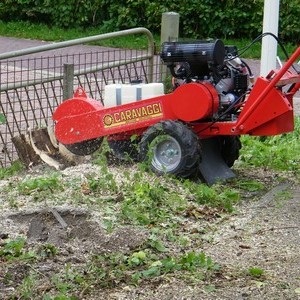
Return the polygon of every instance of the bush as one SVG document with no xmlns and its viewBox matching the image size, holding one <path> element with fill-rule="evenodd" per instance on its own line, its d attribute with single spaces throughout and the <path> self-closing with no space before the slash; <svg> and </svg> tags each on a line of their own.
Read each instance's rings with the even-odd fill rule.
<svg viewBox="0 0 300 300">
<path fill-rule="evenodd" d="M 142 26 L 158 34 L 160 30 L 161 14 L 168 11 L 174 11 L 180 13 L 180 23 L 181 37 L 198 38 L 254 38 L 262 32 L 263 7 L 263 0 L 244 1 L 224 0 L 191 0 L 186 3 L 168 0 L 162 2 L 157 0 L 121 0 L 117 2 L 113 0 L 39 0 L 5 0 L 0 3 L 0 17 L 3 21 L 18 20 L 28 20 L 32 22 L 41 22 L 51 25 L 68 28 L 73 27 L 98 27 L 103 31 L 113 31 Z M 300 30 L 298 23 L 300 12 L 300 7 L 297 0 L 281 0 L 280 19 L 280 36 L 286 41 L 299 43 L 300 37 Z"/>
</svg>

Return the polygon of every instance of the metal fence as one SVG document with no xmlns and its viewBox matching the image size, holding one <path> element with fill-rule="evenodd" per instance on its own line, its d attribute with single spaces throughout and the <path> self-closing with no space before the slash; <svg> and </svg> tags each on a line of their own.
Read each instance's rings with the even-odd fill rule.
<svg viewBox="0 0 300 300">
<path fill-rule="evenodd" d="M 0 54 L 0 93 L 1 97 L 0 108 L 0 167 L 7 167 L 14 161 L 18 159 L 18 154 L 12 141 L 13 137 L 23 134 L 30 129 L 45 127 L 52 124 L 51 117 L 55 109 L 66 96 L 66 87 L 71 87 L 72 92 L 78 86 L 82 86 L 89 96 L 103 102 L 104 85 L 111 83 L 128 83 L 138 79 L 144 82 L 160 82 L 162 77 L 159 58 L 154 55 L 154 43 L 151 35 L 144 27 L 120 32 L 48 45 L 4 54 Z M 145 51 L 122 49 L 111 49 L 94 47 L 74 46 L 84 43 L 127 34 L 135 34 L 138 33 L 146 34 L 149 48 Z M 59 54 L 49 55 L 47 51 L 61 49 L 66 50 Z M 69 66 L 72 66 L 72 77 L 68 74 Z"/>
</svg>

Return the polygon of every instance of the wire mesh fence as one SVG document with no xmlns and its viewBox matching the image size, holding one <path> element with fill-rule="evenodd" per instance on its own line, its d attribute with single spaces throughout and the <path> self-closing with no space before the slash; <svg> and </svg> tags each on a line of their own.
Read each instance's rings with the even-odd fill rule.
<svg viewBox="0 0 300 300">
<path fill-rule="evenodd" d="M 0 93 L 1 97 L 0 108 L 0 167 L 7 167 L 14 161 L 18 159 L 18 154 L 12 141 L 13 137 L 23 134 L 30 129 L 45 127 L 52 123 L 51 117 L 55 109 L 63 99 L 64 75 L 64 66 L 68 64 L 73 66 L 74 70 L 73 85 L 73 91 L 78 86 L 82 87 L 90 97 L 103 102 L 103 92 L 106 84 L 115 83 L 129 83 L 135 80 L 140 80 L 145 83 L 152 82 L 161 82 L 162 74 L 159 57 L 148 59 L 140 50 L 108 49 L 108 50 L 48 56 L 30 56 L 26 58 L 6 60 L 0 61 Z"/>
</svg>

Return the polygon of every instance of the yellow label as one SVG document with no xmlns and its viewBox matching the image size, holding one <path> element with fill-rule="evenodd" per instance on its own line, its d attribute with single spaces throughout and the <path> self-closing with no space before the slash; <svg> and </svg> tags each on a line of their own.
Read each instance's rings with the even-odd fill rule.
<svg viewBox="0 0 300 300">
<path fill-rule="evenodd" d="M 118 111 L 111 114 L 106 114 L 103 118 L 104 128 L 108 128 L 116 126 L 121 126 L 129 123 L 133 123 L 145 120 L 151 118 L 159 117 L 162 116 L 162 111 L 161 104 L 159 103 L 155 103 L 136 108 L 125 110 Z"/>
</svg>

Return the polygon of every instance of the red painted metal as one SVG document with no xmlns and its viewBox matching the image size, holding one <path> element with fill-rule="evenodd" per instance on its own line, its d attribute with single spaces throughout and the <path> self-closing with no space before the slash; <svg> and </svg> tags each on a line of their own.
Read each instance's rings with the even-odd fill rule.
<svg viewBox="0 0 300 300">
<path fill-rule="evenodd" d="M 99 137 L 122 132 L 131 131 L 141 128 L 146 128 L 160 121 L 165 118 L 173 118 L 168 112 L 168 109 L 164 109 L 163 100 L 169 98 L 164 95 L 164 98 L 160 97 L 154 98 L 139 102 L 131 103 L 111 108 L 107 108 L 95 109 L 95 106 L 89 105 L 88 107 L 89 99 L 83 100 L 79 103 L 77 99 L 68 100 L 60 105 L 53 116 L 53 120 L 56 121 L 55 130 L 55 134 L 58 140 L 64 144 L 71 144 Z M 81 114 L 63 116 L 65 111 L 69 106 L 82 106 L 91 109 Z"/>
<path fill-rule="evenodd" d="M 271 121 L 275 122 L 278 117 L 283 115 L 290 116 L 287 112 L 293 111 L 292 105 L 281 91 L 275 88 L 269 90 L 265 97 L 260 98 L 261 92 L 269 88 L 270 82 L 263 78 L 258 78 L 238 119 L 236 126 L 234 127 L 234 131 L 238 131 L 240 134 L 245 133 L 251 134 L 255 134 L 255 129 Z M 262 135 L 272 135 L 281 133 L 286 132 L 287 128 L 292 128 L 293 118 L 287 118 L 287 127 L 279 128 L 277 132 L 274 132 L 273 127 L 271 131 L 266 130 Z"/>
<path fill-rule="evenodd" d="M 219 98 L 215 88 L 209 83 L 203 82 L 205 83 L 192 83 L 180 86 L 174 91 L 174 95 L 170 104 L 175 116 L 180 120 L 188 122 L 199 120 L 209 117 L 216 113 L 219 107 Z"/>
<path fill-rule="evenodd" d="M 247 128 L 246 120 L 249 120 L 250 117 L 254 119 L 255 118 L 253 115 L 256 109 L 256 116 L 258 114 L 262 116 L 270 113 L 268 111 L 274 108 L 272 107 L 277 104 L 275 102 L 273 106 L 272 98 L 272 93 L 270 96 L 270 92 L 274 93 L 274 90 L 279 91 L 275 89 L 277 85 L 287 72 L 293 63 L 300 55 L 300 47 L 293 53 L 293 54 L 282 68 L 278 72 L 271 71 L 266 78 L 266 84 L 262 84 L 263 78 L 258 78 L 248 99 L 246 105 L 243 110 L 238 119 L 237 125 L 231 129 L 240 133 L 248 133 L 251 128 Z M 273 112 L 273 119 L 276 119 L 277 116 L 289 111 L 283 108 L 282 107 L 283 111 L 280 110 L 276 113 Z M 285 95 L 280 91 L 281 97 L 282 95 L 282 100 L 287 106 L 292 104 L 284 100 Z M 267 103 L 268 107 L 266 111 L 266 105 L 262 105 L 263 102 Z M 275 134 L 285 133 L 284 129 L 282 133 L 280 130 Z M 261 125 L 258 122 L 257 127 Z M 297 77 L 299 78 L 300 76 L 298 73 Z M 265 135 L 269 135 L 267 131 Z M 267 119 L 271 116 L 268 115 Z M 279 96 L 277 94 L 276 98 Z M 247 103 L 250 102 L 250 104 Z"/>
<path fill-rule="evenodd" d="M 236 121 L 204 121 L 210 118 L 218 111 L 219 105 L 218 95 L 213 85 L 205 82 L 184 84 L 177 88 L 173 93 L 149 99 L 109 108 L 105 108 L 97 101 L 88 98 L 81 88 L 75 93 L 73 98 L 62 103 L 55 111 L 53 118 L 56 124 L 55 133 L 58 140 L 64 144 L 71 144 L 103 136 L 115 135 L 120 139 L 125 138 L 134 133 L 140 134 L 151 125 L 163 120 L 180 120 L 186 122 L 197 133 L 200 138 L 206 138 L 219 135 L 239 135 L 243 134 L 258 135 L 274 135 L 292 131 L 294 127 L 293 104 L 293 97 L 300 87 L 300 74 L 292 74 L 289 70 L 292 64 L 300 55 L 300 46 L 280 70 L 271 71 L 265 79 L 259 76 Z M 282 85 L 293 84 L 287 92 L 282 91 Z"/>
<path fill-rule="evenodd" d="M 237 135 L 246 134 L 262 136 L 275 135 L 293 131 L 294 127 L 293 102 L 293 96 L 300 88 L 300 74 L 291 74 L 289 70 L 293 63 L 300 55 L 300 46 L 297 49 L 280 70 L 271 71 L 266 78 L 258 78 L 238 118 L 235 122 L 202 122 L 194 125 L 193 128 L 201 138 L 211 137 L 217 135 Z M 284 84 L 294 84 L 294 86 L 287 92 L 283 92 L 280 86 Z"/>
<path fill-rule="evenodd" d="M 193 121 L 206 117 L 217 110 L 217 94 L 211 85 L 192 83 L 193 84 L 183 85 L 170 94 L 114 107 L 108 108 L 103 107 L 100 103 L 85 96 L 79 96 L 75 93 L 74 98 L 64 102 L 58 107 L 53 116 L 53 120 L 56 122 L 55 129 L 55 134 L 58 140 L 64 144 L 71 144 L 103 136 L 125 132 L 139 132 L 142 128 L 146 128 L 162 120 L 170 119 L 174 120 Z"/>
</svg>

